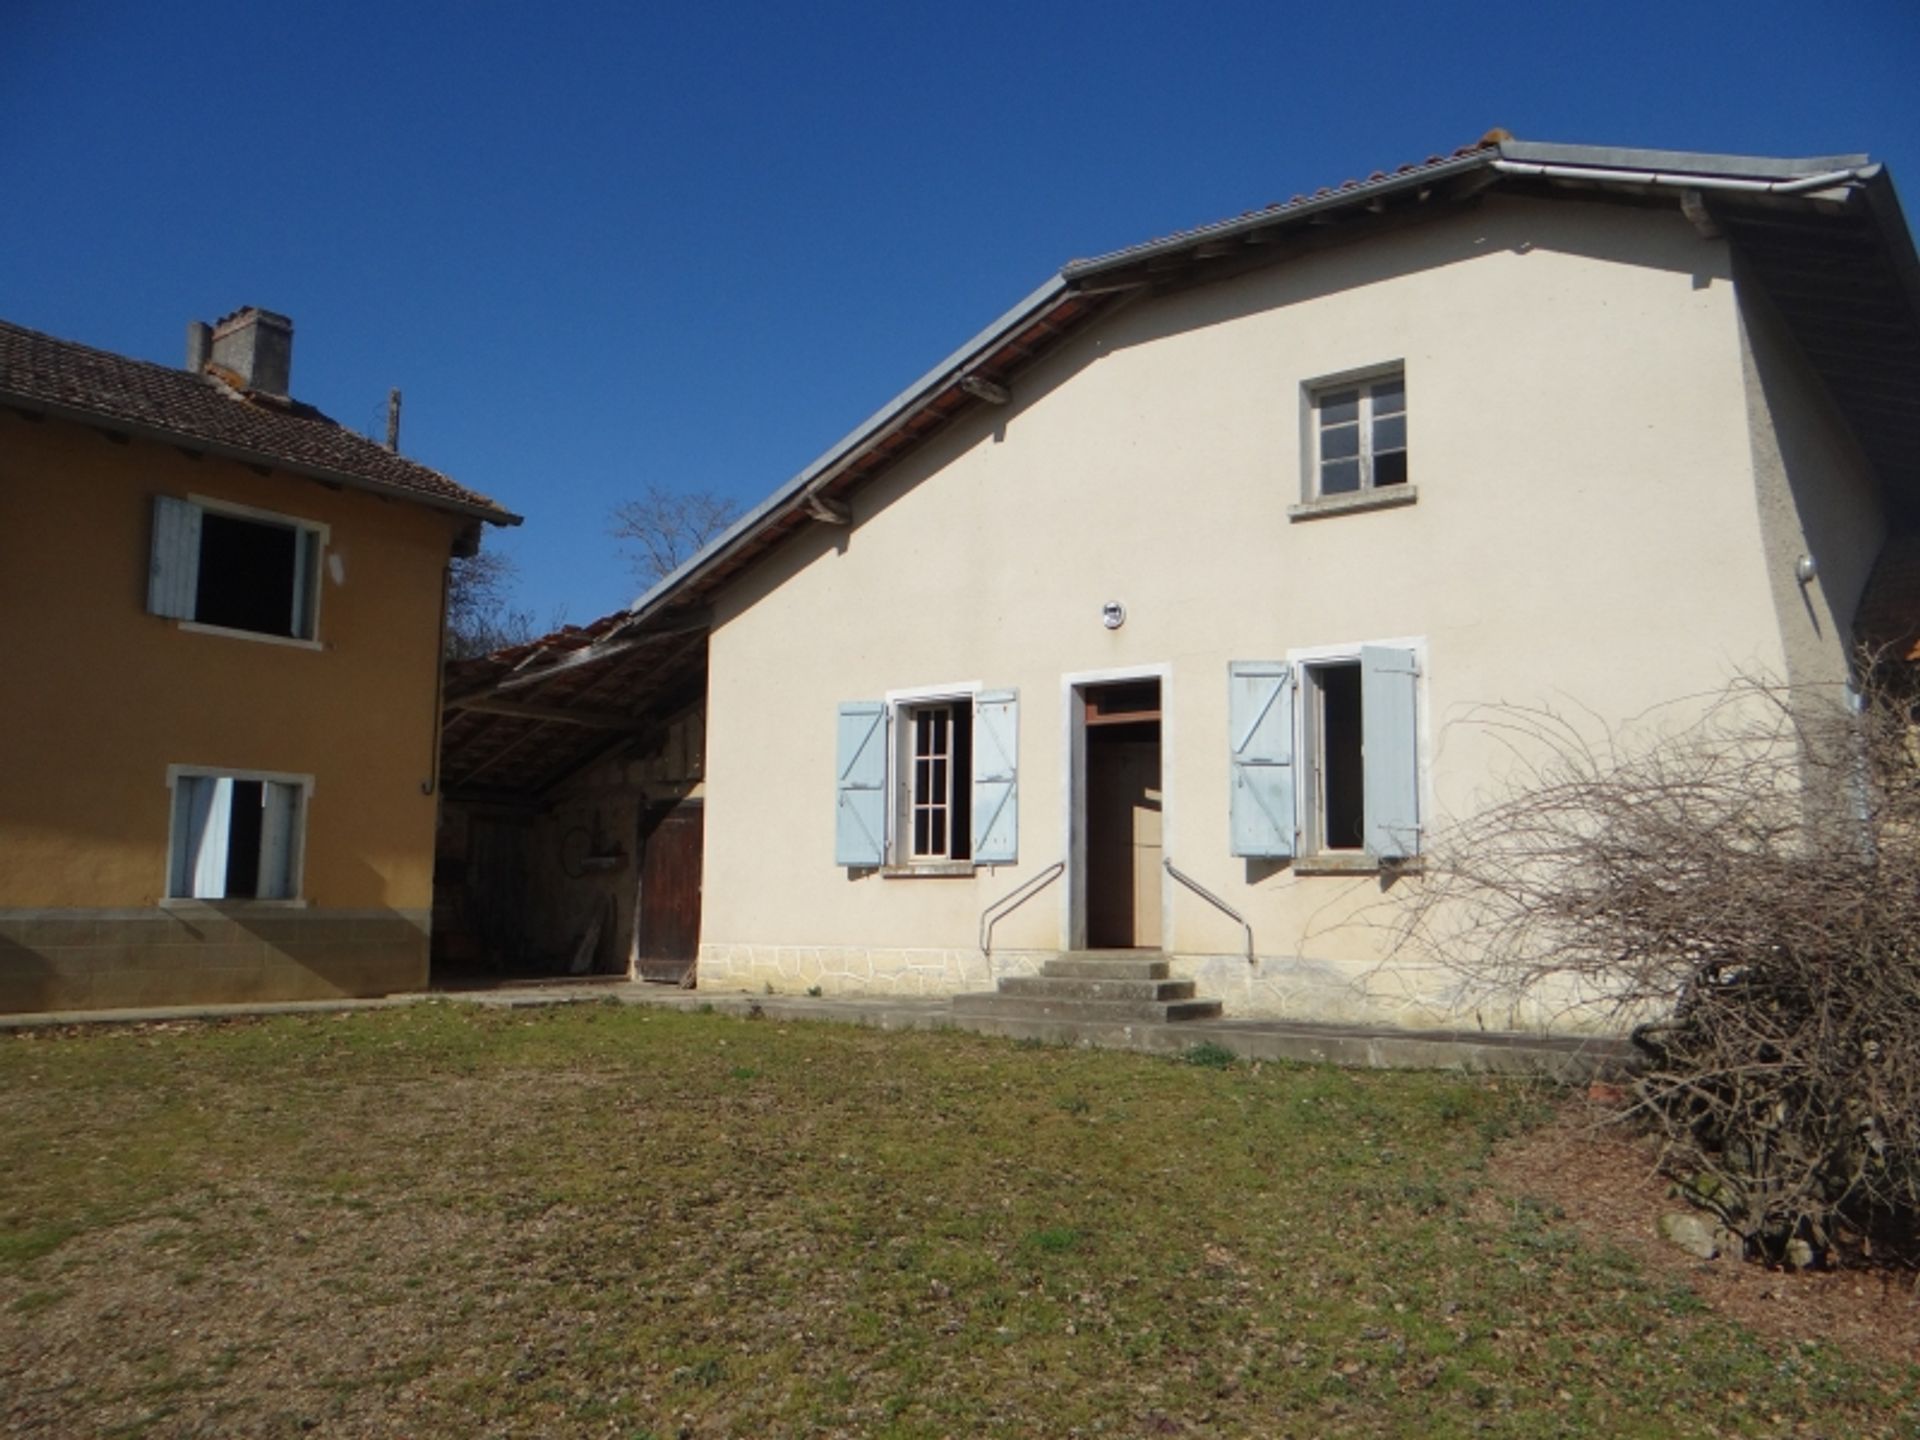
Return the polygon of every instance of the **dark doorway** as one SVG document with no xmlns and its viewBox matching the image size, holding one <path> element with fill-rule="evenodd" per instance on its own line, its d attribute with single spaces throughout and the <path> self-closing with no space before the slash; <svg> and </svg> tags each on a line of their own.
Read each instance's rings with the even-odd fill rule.
<svg viewBox="0 0 1920 1440">
<path fill-rule="evenodd" d="M 670 809 L 643 816 L 642 858 L 638 907 L 637 963 L 639 979 L 684 984 L 692 978 L 699 945 L 703 835 L 703 807 L 699 801 L 683 801 Z"/>
<path fill-rule="evenodd" d="M 1160 948 L 1162 940 L 1161 907 L 1161 737 L 1160 682 L 1156 679 L 1090 687 L 1083 690 L 1086 749 L 1085 800 L 1087 945 L 1091 948 Z"/>
</svg>

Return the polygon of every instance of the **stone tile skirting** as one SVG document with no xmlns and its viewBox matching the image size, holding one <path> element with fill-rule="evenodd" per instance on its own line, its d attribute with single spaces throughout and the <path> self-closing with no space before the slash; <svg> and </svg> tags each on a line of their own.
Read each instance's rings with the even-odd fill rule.
<svg viewBox="0 0 1920 1440">
<path fill-rule="evenodd" d="M 1574 1005 L 1566 996 L 1536 995 L 1523 1000 L 1490 998 L 1450 971 L 1432 965 L 1344 963 L 1297 956 L 1261 955 L 1250 965 L 1244 955 L 1169 955 L 1171 977 L 1195 981 L 1198 996 L 1220 1000 L 1228 1018 L 1292 1020 L 1323 1024 L 1383 1026 L 1409 1030 L 1476 1030 L 1606 1034 L 1619 1030 L 1619 1018 L 1603 1007 Z M 991 990 L 1002 977 L 1036 974 L 1052 951 L 996 951 L 990 962 L 977 950 L 709 944 L 700 946 L 697 976 L 701 991 L 806 995 L 817 986 L 820 996 L 942 996 Z"/>
<path fill-rule="evenodd" d="M 166 908 L 61 910 L 0 909 L 0 1013 L 323 999 L 422 989 L 427 984 L 429 911 L 332 910 L 208 903 Z"/>
</svg>

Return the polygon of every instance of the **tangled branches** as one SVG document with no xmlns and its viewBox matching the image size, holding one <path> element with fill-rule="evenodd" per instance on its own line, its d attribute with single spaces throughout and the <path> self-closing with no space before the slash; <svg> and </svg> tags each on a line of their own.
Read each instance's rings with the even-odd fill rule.
<svg viewBox="0 0 1920 1440">
<path fill-rule="evenodd" d="M 1517 765 L 1506 789 L 1470 819 L 1437 836 L 1403 936 L 1490 992 L 1605 1011 L 1629 1025 L 1646 1063 L 1636 1087 L 1636 1109 L 1664 1140 L 1666 1168 L 1762 1255 L 1801 1263 L 1920 1258 L 1920 744 L 1907 671 L 1868 666 L 1876 678 L 1861 698 L 1744 679 L 1679 725 L 1593 742 L 1557 713 L 1500 711 L 1481 718 L 1506 740 Z"/>
</svg>

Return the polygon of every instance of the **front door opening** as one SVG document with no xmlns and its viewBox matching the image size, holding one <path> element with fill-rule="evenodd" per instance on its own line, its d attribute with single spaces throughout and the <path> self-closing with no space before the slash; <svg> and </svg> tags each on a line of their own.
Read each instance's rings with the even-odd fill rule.
<svg viewBox="0 0 1920 1440">
<path fill-rule="evenodd" d="M 1162 947 L 1161 887 L 1162 825 L 1160 680 L 1146 679 L 1082 688 L 1085 730 L 1086 944 L 1095 949 Z"/>
</svg>

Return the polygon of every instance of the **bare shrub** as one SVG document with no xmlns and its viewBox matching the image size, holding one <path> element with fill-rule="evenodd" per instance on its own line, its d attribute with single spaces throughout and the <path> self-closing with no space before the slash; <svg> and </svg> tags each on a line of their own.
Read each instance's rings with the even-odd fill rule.
<svg viewBox="0 0 1920 1440">
<path fill-rule="evenodd" d="M 1481 810 L 1432 838 L 1423 887 L 1404 917 L 1401 942 L 1438 958 L 1491 997 L 1601 1009 L 1631 1029 L 1644 1061 L 1633 1110 L 1662 1137 L 1665 1168 L 1762 1255 L 1802 1264 L 1920 1256 L 1920 779 L 1910 670 L 1868 665 L 1863 697 L 1746 678 L 1683 723 L 1636 739 L 1549 711 L 1498 710 L 1478 717 L 1508 744 L 1512 775 Z"/>
<path fill-rule="evenodd" d="M 633 573 L 641 586 L 649 588 L 671 574 L 729 526 L 740 514 L 734 500 L 705 491 L 677 492 L 657 482 L 648 482 L 639 497 L 616 505 L 610 515 L 610 533 L 623 548 Z"/>
</svg>

